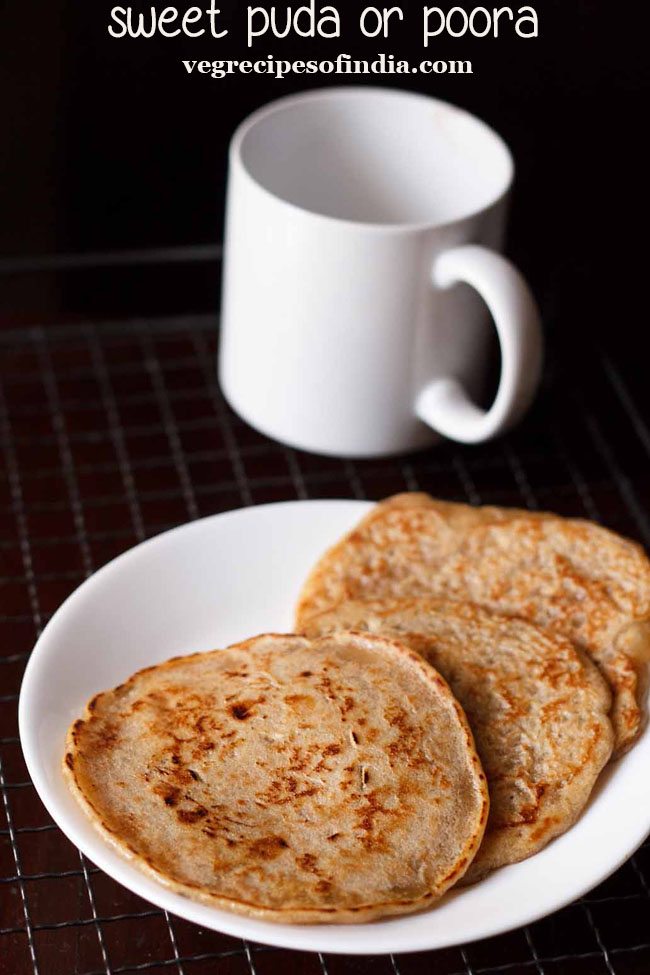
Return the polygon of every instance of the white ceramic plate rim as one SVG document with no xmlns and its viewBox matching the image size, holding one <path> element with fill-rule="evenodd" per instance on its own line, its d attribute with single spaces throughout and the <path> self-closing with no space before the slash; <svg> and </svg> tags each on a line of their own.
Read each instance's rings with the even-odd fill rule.
<svg viewBox="0 0 650 975">
<path fill-rule="evenodd" d="M 283 620 L 287 620 L 288 605 L 295 597 L 299 578 L 323 549 L 351 527 L 368 508 L 369 502 L 327 500 L 286 502 L 240 509 L 194 521 L 148 540 L 113 560 L 84 582 L 58 609 L 37 642 L 26 669 L 19 702 L 20 736 L 29 773 L 47 810 L 66 836 L 111 877 L 151 903 L 196 923 L 241 938 L 287 948 L 349 954 L 397 953 L 441 948 L 492 936 L 535 921 L 573 901 L 607 878 L 638 848 L 650 831 L 650 736 L 646 730 L 633 750 L 605 771 L 584 814 L 572 829 L 530 860 L 501 870 L 474 887 L 451 894 L 429 912 L 362 925 L 305 926 L 277 924 L 247 918 L 193 902 L 143 874 L 96 832 L 65 788 L 58 758 L 63 751 L 63 735 L 70 716 L 69 706 L 52 718 L 61 730 L 59 742 L 43 741 L 41 730 L 43 708 L 57 709 L 48 696 L 67 643 L 79 628 L 79 619 L 105 591 L 135 569 L 144 583 L 150 570 L 176 558 L 175 549 L 194 546 L 210 560 L 215 537 L 241 538 L 263 561 L 282 534 L 293 576 L 290 591 L 283 594 Z M 288 621 L 278 625 L 279 612 L 273 611 L 266 630 L 288 629 Z M 241 564 L 240 577 L 259 571 L 259 563 Z M 183 570 L 191 575 L 206 569 L 193 563 Z M 228 549 L 218 549 L 215 558 L 229 560 Z M 173 655 L 155 652 L 155 660 Z M 190 641 L 184 650 L 200 649 Z"/>
</svg>

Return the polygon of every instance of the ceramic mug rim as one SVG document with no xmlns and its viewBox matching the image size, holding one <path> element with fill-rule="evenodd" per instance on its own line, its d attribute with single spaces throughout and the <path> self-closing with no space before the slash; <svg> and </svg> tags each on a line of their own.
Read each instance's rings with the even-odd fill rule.
<svg viewBox="0 0 650 975">
<path fill-rule="evenodd" d="M 512 153 L 502 136 L 478 116 L 447 101 L 425 94 L 397 88 L 374 86 L 332 86 L 295 93 L 275 99 L 248 115 L 233 132 L 229 147 L 229 165 L 270 200 L 293 213 L 349 231 L 363 231 L 375 234 L 400 234 L 444 229 L 478 217 L 494 208 L 508 196 L 513 183 L 515 168 Z M 431 104 L 450 115 L 461 116 L 472 123 L 476 130 L 499 147 L 503 154 L 505 173 L 499 190 L 484 203 L 449 219 L 440 221 L 433 220 L 394 222 L 374 222 L 333 216 L 298 204 L 273 191 L 252 173 L 242 157 L 245 139 L 257 126 L 288 108 L 303 103 L 366 97 L 379 95 Z"/>
</svg>

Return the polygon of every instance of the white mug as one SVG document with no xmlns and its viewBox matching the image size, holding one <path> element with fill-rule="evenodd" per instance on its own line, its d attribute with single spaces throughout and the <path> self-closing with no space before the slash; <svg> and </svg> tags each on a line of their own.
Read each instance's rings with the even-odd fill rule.
<svg viewBox="0 0 650 975">
<path fill-rule="evenodd" d="M 219 381 L 231 407 L 256 429 L 286 444 L 318 453 L 351 457 L 390 455 L 424 447 L 443 436 L 468 443 L 486 440 L 513 424 L 527 408 L 538 384 L 542 357 L 541 328 L 537 306 L 521 274 L 500 254 L 513 169 L 511 154 L 499 136 L 477 118 L 444 102 L 410 92 L 373 88 L 335 88 L 281 98 L 253 114 L 235 131 L 230 148 Z M 501 349 L 501 376 L 494 404 L 485 412 L 472 401 L 485 374 L 486 307 L 495 322 Z"/>
</svg>

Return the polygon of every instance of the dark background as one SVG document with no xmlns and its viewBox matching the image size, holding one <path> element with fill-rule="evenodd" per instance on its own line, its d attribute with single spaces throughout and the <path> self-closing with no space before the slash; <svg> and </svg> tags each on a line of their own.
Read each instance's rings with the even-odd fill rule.
<svg viewBox="0 0 650 975">
<path fill-rule="evenodd" d="M 299 89 L 349 81 L 345 77 L 290 76 L 281 81 L 257 76 L 235 76 L 222 80 L 186 73 L 180 59 L 245 58 L 245 3 L 222 0 L 228 39 L 113 39 L 106 33 L 112 3 L 53 0 L 37 4 L 14 0 L 3 11 L 1 108 L 4 126 L 0 196 L 0 310 L 4 323 L 216 310 L 220 269 L 215 249 L 221 238 L 227 143 L 234 126 L 257 105 Z M 404 85 L 455 102 L 482 116 L 510 142 L 518 166 L 508 250 L 534 285 L 549 329 L 579 343 L 623 332 L 633 333 L 645 300 L 644 250 L 632 242 L 647 212 L 647 158 L 640 145 L 647 125 L 646 4 L 614 4 L 600 0 L 537 0 L 541 37 L 525 41 L 508 29 L 500 39 L 437 38 L 427 52 L 421 48 L 421 2 L 404 0 L 405 24 L 397 25 L 389 41 L 362 39 L 358 30 L 359 0 L 339 0 L 343 28 L 340 40 L 263 41 L 252 54 L 307 58 L 334 56 L 340 51 L 371 59 L 379 50 L 408 58 L 472 59 L 473 76 L 411 76 Z M 402 79 L 378 76 L 365 82 L 401 86 Z"/>
</svg>

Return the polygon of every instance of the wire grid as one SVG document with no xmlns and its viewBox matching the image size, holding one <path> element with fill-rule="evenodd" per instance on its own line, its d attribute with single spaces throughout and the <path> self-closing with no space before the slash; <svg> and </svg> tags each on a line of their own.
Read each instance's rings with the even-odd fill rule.
<svg viewBox="0 0 650 975">
<path fill-rule="evenodd" d="M 0 490 L 3 527 L 0 541 L 0 975 L 112 975 L 140 971 L 152 975 L 270 975 L 281 967 L 297 975 L 478 975 L 639 975 L 650 971 L 650 848 L 647 844 L 609 880 L 574 905 L 523 930 L 461 947 L 395 958 L 327 956 L 273 949 L 202 929 L 155 908 L 112 881 L 70 845 L 44 811 L 29 780 L 17 737 L 16 707 L 21 676 L 34 639 L 65 596 L 100 565 L 138 541 L 189 519 L 245 505 L 296 498 L 348 497 L 377 499 L 399 491 L 421 489 L 450 499 L 551 508 L 563 514 L 585 515 L 650 545 L 650 514 L 648 508 L 650 431 L 646 422 L 647 391 L 641 370 L 595 353 L 591 362 L 553 364 L 533 412 L 515 433 L 492 444 L 465 449 L 450 444 L 404 459 L 355 462 L 311 456 L 273 443 L 247 427 L 226 406 L 215 380 L 216 321 L 207 317 L 0 332 L 0 440 L 4 462 Z"/>
</svg>

